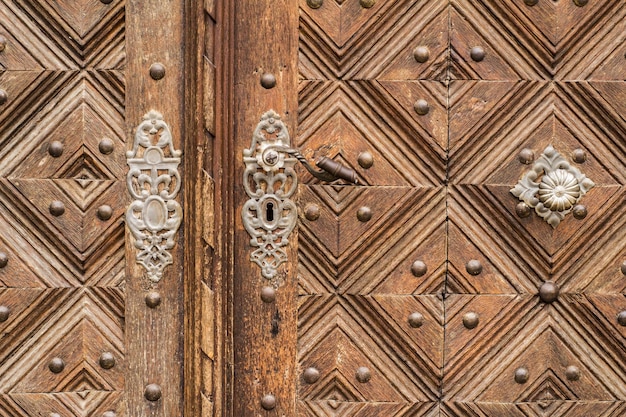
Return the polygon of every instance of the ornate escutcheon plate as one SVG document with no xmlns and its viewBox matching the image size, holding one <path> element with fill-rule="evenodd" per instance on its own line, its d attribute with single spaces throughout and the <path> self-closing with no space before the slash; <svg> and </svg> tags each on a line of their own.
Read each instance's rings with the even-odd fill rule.
<svg viewBox="0 0 626 417">
<path fill-rule="evenodd" d="M 297 208 L 291 199 L 297 188 L 297 178 L 293 167 L 298 160 L 286 152 L 290 147 L 290 140 L 287 128 L 277 113 L 271 110 L 263 114 L 254 132 L 250 148 L 243 151 L 243 160 L 246 166 L 243 180 L 244 188 L 249 198 L 242 208 L 243 225 L 251 237 L 250 244 L 255 250 L 251 253 L 250 260 L 260 266 L 263 277 L 271 281 L 275 287 L 281 283 L 277 273 L 278 267 L 287 261 L 287 253 L 284 248 L 289 244 L 288 239 L 297 222 Z"/>
<path fill-rule="evenodd" d="M 139 250 L 136 256 L 136 261 L 146 269 L 149 280 L 156 283 L 161 280 L 164 268 L 173 262 L 170 251 L 175 245 L 175 235 L 182 221 L 182 210 L 176 198 L 181 186 L 181 181 L 178 169 L 181 159 L 182 151 L 174 149 L 171 132 L 160 113 L 153 110 L 146 114 L 136 130 L 133 149 L 126 154 L 129 171 L 127 175 L 127 187 L 133 200 L 126 212 L 126 221 L 135 240 L 134 246 Z"/>
</svg>

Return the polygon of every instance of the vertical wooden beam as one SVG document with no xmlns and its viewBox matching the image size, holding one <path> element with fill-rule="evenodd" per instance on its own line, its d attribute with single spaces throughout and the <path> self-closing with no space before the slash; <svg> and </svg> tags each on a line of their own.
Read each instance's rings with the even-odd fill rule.
<svg viewBox="0 0 626 417">
<path fill-rule="evenodd" d="M 214 331 L 211 321 L 205 314 L 204 287 L 203 281 L 210 272 L 205 269 L 204 255 L 206 239 L 202 240 L 204 223 L 212 221 L 204 213 L 210 209 L 212 215 L 212 204 L 207 204 L 213 193 L 208 193 L 204 181 L 205 175 L 202 169 L 205 151 L 203 128 L 205 117 L 203 113 L 203 97 L 212 95 L 212 91 L 205 91 L 203 79 L 203 41 L 206 29 L 204 23 L 204 5 L 202 1 L 184 0 L 184 26 L 183 30 L 185 67 L 185 109 L 184 132 L 185 141 L 184 146 L 187 181 L 184 183 L 185 191 L 184 195 L 186 216 L 183 224 L 185 228 L 184 243 L 184 372 L 183 386 L 184 392 L 184 416 L 206 417 L 202 401 L 202 393 L 207 387 L 203 380 L 204 371 L 202 351 L 203 323 L 211 327 L 205 331 Z"/>
<path fill-rule="evenodd" d="M 161 281 L 156 285 L 151 285 L 145 275 L 145 270 L 135 262 L 136 251 L 133 239 L 127 231 L 127 281 L 126 334 L 128 350 L 126 387 L 128 416 L 179 417 L 183 412 L 183 293 L 183 246 L 185 231 L 183 226 L 178 230 L 176 246 L 171 250 L 175 263 L 166 267 Z M 184 0 L 128 0 L 127 5 L 126 54 L 128 58 L 126 112 L 128 148 L 132 146 L 134 130 L 148 111 L 155 110 L 162 114 L 172 133 L 175 149 L 189 150 L 184 144 L 185 85 L 184 46 Z M 143 396 L 148 384 L 157 384 L 161 390 L 161 398 L 155 401 L 149 401 Z M 146 293 L 151 290 L 158 291 L 162 302 L 155 308 L 149 308 L 145 301 Z M 150 68 L 153 63 L 162 63 L 165 68 L 165 76 L 159 80 L 151 79 Z M 180 168 L 183 184 L 189 180 L 184 164 Z M 185 191 L 184 185 L 179 194 L 180 201 Z"/>
<path fill-rule="evenodd" d="M 285 278 L 284 283 L 277 289 L 275 302 L 265 304 L 260 297 L 262 287 L 270 285 L 269 281 L 262 277 L 260 268 L 250 261 L 250 237 L 242 225 L 241 208 L 248 198 L 243 189 L 242 182 L 244 167 L 242 156 L 243 148 L 249 148 L 253 132 L 262 114 L 272 109 L 281 115 L 295 141 L 297 114 L 297 47 L 298 3 L 293 1 L 283 2 L 264 0 L 238 0 L 235 11 L 235 72 L 233 93 L 234 105 L 234 153 L 235 211 L 233 220 L 235 225 L 234 248 L 234 348 L 233 415 L 238 417 L 270 415 L 275 416 L 295 416 L 297 316 L 296 232 L 290 236 L 289 264 L 279 267 Z M 277 81 L 274 88 L 265 88 L 260 84 L 261 76 L 266 73 L 274 74 Z M 276 407 L 268 412 L 262 408 L 261 401 L 265 395 L 273 395 L 276 400 Z"/>
</svg>

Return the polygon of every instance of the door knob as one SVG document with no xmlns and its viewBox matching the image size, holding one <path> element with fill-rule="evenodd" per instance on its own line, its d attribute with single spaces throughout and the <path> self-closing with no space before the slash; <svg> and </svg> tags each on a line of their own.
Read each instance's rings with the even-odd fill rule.
<svg viewBox="0 0 626 417">
<path fill-rule="evenodd" d="M 291 146 L 287 128 L 276 111 L 270 110 L 262 116 L 252 136 L 251 146 L 243 151 L 243 160 L 245 167 L 243 182 L 244 189 L 249 198 L 242 208 L 243 225 L 251 237 L 250 245 L 254 248 L 249 259 L 260 266 L 263 276 L 272 282 L 273 286 L 277 287 L 281 281 L 276 269 L 283 263 L 287 262 L 287 252 L 288 238 L 297 223 L 297 207 L 291 199 L 297 188 L 297 177 L 294 167 L 298 161 L 316 178 L 326 182 L 342 179 L 354 184 L 358 184 L 358 179 L 355 171 L 327 157 L 321 157 L 315 162 L 316 168 L 296 149 Z"/>
</svg>

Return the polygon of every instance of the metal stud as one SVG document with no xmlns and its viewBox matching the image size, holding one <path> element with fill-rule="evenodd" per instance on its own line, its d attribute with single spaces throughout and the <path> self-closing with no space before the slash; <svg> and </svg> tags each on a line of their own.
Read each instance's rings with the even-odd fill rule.
<svg viewBox="0 0 626 417">
<path fill-rule="evenodd" d="M 580 371 L 578 367 L 571 365 L 566 368 L 565 374 L 567 379 L 571 381 L 576 381 L 580 379 Z"/>
<path fill-rule="evenodd" d="M 317 9 L 321 7 L 323 3 L 323 0 L 307 0 L 307 5 L 312 9 Z"/>
<path fill-rule="evenodd" d="M 524 0 L 524 3 L 529 6 L 533 6 L 537 4 L 538 2 L 538 0 Z"/>
<path fill-rule="evenodd" d="M 320 373 L 319 370 L 313 367 L 309 367 L 304 371 L 303 376 L 304 381 L 308 384 L 312 384 L 318 381 L 320 377 Z"/>
<path fill-rule="evenodd" d="M 153 309 L 157 307 L 161 304 L 161 296 L 159 292 L 155 291 L 151 291 L 145 296 L 145 300 L 146 304 L 149 308 L 153 308 Z"/>
<path fill-rule="evenodd" d="M 1 105 L 5 104 L 8 100 L 8 96 L 6 91 L 0 89 L 0 105 Z"/>
<path fill-rule="evenodd" d="M 318 205 L 314 204 L 307 204 L 304 211 L 305 217 L 307 220 L 312 221 L 316 221 L 320 216 L 320 209 Z"/>
<path fill-rule="evenodd" d="M 274 288 L 272 287 L 266 286 L 261 289 L 261 294 L 260 296 L 263 302 L 268 303 L 272 303 L 275 301 L 276 297 L 276 292 Z"/>
<path fill-rule="evenodd" d="M 477 313 L 473 312 L 468 312 L 470 313 L 466 313 L 463 317 L 463 325 L 468 329 L 473 329 L 477 327 L 479 323 L 479 317 Z"/>
<path fill-rule="evenodd" d="M 113 0 L 99 0 L 102 1 L 100 2 L 104 4 L 108 4 L 112 3 Z"/>
<path fill-rule="evenodd" d="M 261 77 L 260 81 L 262 86 L 266 89 L 270 89 L 276 86 L 276 78 L 273 74 L 269 73 L 264 73 Z"/>
<path fill-rule="evenodd" d="M 535 158 L 534 157 L 534 151 L 528 148 L 523 148 L 520 152 L 518 156 L 519 161 L 524 164 L 529 164 L 533 162 Z"/>
<path fill-rule="evenodd" d="M 165 76 L 166 70 L 164 65 L 160 63 L 157 62 L 152 64 L 149 70 L 150 76 L 155 80 L 160 80 L 164 78 Z"/>
<path fill-rule="evenodd" d="M 358 162 L 361 167 L 365 169 L 368 169 L 372 167 L 374 162 L 373 159 L 373 155 L 369 152 L 366 151 L 359 154 L 358 158 Z"/>
<path fill-rule="evenodd" d="M 422 63 L 426 62 L 429 58 L 429 48 L 425 46 L 419 46 L 414 49 L 413 54 L 414 58 L 418 63 Z"/>
<path fill-rule="evenodd" d="M 64 362 L 61 358 L 57 357 L 56 357 L 52 359 L 51 360 L 48 365 L 49 370 L 54 373 L 57 374 L 63 371 L 65 367 L 65 363 Z"/>
<path fill-rule="evenodd" d="M 626 311 L 622 311 L 618 314 L 617 319 L 617 321 L 619 325 L 626 327 Z"/>
<path fill-rule="evenodd" d="M 52 202 L 51 202 L 49 207 L 49 211 L 53 216 L 57 217 L 63 215 L 65 212 L 65 207 L 63 203 L 60 201 L 56 200 Z"/>
<path fill-rule="evenodd" d="M 3 52 L 6 48 L 7 42 L 6 38 L 0 35 L 0 52 Z"/>
<path fill-rule="evenodd" d="M 59 141 L 54 141 L 49 144 L 48 149 L 48 153 L 53 157 L 57 158 L 61 156 L 63 152 L 63 144 Z"/>
<path fill-rule="evenodd" d="M 371 373 L 368 367 L 359 367 L 356 372 L 356 378 L 358 382 L 363 383 L 367 383 L 371 378 Z"/>
<path fill-rule="evenodd" d="M 579 148 L 580 149 L 575 149 L 572 153 L 572 157 L 573 161 L 580 164 L 585 162 L 587 160 L 587 156 L 585 151 L 584 150 Z"/>
<path fill-rule="evenodd" d="M 103 154 L 107 155 L 112 153 L 114 148 L 114 144 L 112 140 L 107 138 L 103 138 L 99 143 L 99 151 Z"/>
<path fill-rule="evenodd" d="M 376 2 L 375 0 L 360 0 L 360 5 L 364 8 L 370 8 L 374 6 Z"/>
<path fill-rule="evenodd" d="M 50 413 L 49 417 L 61 417 L 60 414 L 56 413 L 52 412 L 54 413 Z"/>
<path fill-rule="evenodd" d="M 269 411 L 269 410 L 273 410 L 276 406 L 276 399 L 274 395 L 268 394 L 261 399 L 261 404 L 262 408 Z"/>
<path fill-rule="evenodd" d="M 585 206 L 580 204 L 575 206 L 572 208 L 573 216 L 577 219 L 584 219 L 587 215 L 587 210 Z"/>
<path fill-rule="evenodd" d="M 97 210 L 97 216 L 100 220 L 105 221 L 109 220 L 112 216 L 113 212 L 113 209 L 108 205 L 101 205 Z"/>
<path fill-rule="evenodd" d="M 588 4 L 588 0 L 573 0 L 574 4 L 579 7 L 582 7 Z"/>
<path fill-rule="evenodd" d="M 9 259 L 7 254 L 3 252 L 0 252 L 0 269 L 6 267 L 8 263 Z"/>
<path fill-rule="evenodd" d="M 422 326 L 424 321 L 424 319 L 423 315 L 417 312 L 413 312 L 415 313 L 410 314 L 407 321 L 412 328 L 418 328 Z"/>
<path fill-rule="evenodd" d="M 422 99 L 418 99 L 414 104 L 414 109 L 418 115 L 424 115 L 428 114 L 430 109 L 429 105 L 426 100 Z"/>
<path fill-rule="evenodd" d="M 524 202 L 520 202 L 516 207 L 516 214 L 521 218 L 525 218 L 531 215 L 531 210 L 529 206 L 525 203 Z"/>
<path fill-rule="evenodd" d="M 623 275 L 626 275 L 626 261 L 624 261 L 621 266 L 620 268 Z"/>
<path fill-rule="evenodd" d="M 467 262 L 466 267 L 466 271 L 470 274 L 475 276 L 480 274 L 481 273 L 483 268 L 481 262 L 477 260 L 471 260 Z"/>
<path fill-rule="evenodd" d="M 4 305 L 0 305 L 0 322 L 4 322 L 7 321 L 10 315 L 10 308 Z"/>
<path fill-rule="evenodd" d="M 545 281 L 541 286 L 539 290 L 539 296 L 541 301 L 545 303 L 551 303 L 557 300 L 560 291 L 559 286 L 555 283 L 551 281 Z"/>
<path fill-rule="evenodd" d="M 482 61 L 485 57 L 485 52 L 483 48 L 479 46 L 476 46 L 470 49 L 470 58 L 476 62 L 478 62 Z"/>
<path fill-rule="evenodd" d="M 155 384 L 150 384 L 146 386 L 144 393 L 144 397 L 149 401 L 153 402 L 157 401 L 161 398 L 162 394 L 161 388 L 159 385 Z"/>
<path fill-rule="evenodd" d="M 103 413 L 102 417 L 116 417 L 116 413 L 115 412 L 110 410 L 111 411 L 105 411 L 107 412 Z"/>
<path fill-rule="evenodd" d="M 526 368 L 522 367 L 521 367 L 515 370 L 514 378 L 515 380 L 518 384 L 523 384 L 527 382 L 529 377 L 529 372 Z"/>
<path fill-rule="evenodd" d="M 99 365 L 104 369 L 110 369 L 114 367 L 116 363 L 116 362 L 115 358 L 113 354 L 109 352 L 103 352 L 100 357 L 99 360 Z"/>
<path fill-rule="evenodd" d="M 411 266 L 411 270 L 412 274 L 416 277 L 420 277 L 426 274 L 427 270 L 427 266 L 423 261 L 419 260 L 416 260 Z"/>
<path fill-rule="evenodd" d="M 370 208 L 365 206 L 360 208 L 359 208 L 357 212 L 357 219 L 362 222 L 368 222 L 372 217 L 372 212 Z"/>
</svg>

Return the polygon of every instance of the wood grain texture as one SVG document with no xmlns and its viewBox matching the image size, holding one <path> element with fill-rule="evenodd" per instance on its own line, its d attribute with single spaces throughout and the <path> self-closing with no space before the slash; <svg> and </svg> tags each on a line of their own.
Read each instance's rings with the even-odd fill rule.
<svg viewBox="0 0 626 417">
<path fill-rule="evenodd" d="M 129 345 L 126 385 L 128 415 L 162 417 L 179 416 L 183 411 L 183 334 L 186 327 L 183 319 L 184 299 L 183 275 L 185 231 L 179 230 L 172 253 L 174 262 L 165 269 L 162 280 L 156 286 L 149 283 L 141 266 L 134 262 L 135 253 L 129 232 L 126 239 L 127 257 L 127 309 L 126 335 Z M 185 11 L 183 1 L 150 1 L 127 3 L 127 51 L 136 51 L 128 61 L 127 71 L 135 76 L 127 80 L 127 93 L 126 130 L 128 137 L 134 137 L 134 130 L 148 111 L 155 110 L 161 113 L 171 129 L 175 149 L 187 150 L 183 126 L 185 122 L 185 80 L 179 75 L 185 73 L 184 38 Z M 158 308 L 150 309 L 143 300 L 149 289 L 159 291 L 162 300 Z M 162 395 L 158 401 L 149 401 L 143 396 L 147 384 L 156 384 L 161 387 Z M 151 79 L 149 72 L 150 66 L 156 62 L 162 63 L 167 71 L 165 77 L 158 81 Z M 180 168 L 183 183 L 194 179 L 188 177 L 185 163 Z M 185 186 L 179 195 L 183 201 L 187 190 Z M 187 155 L 188 161 L 193 161 L 192 155 Z"/>
<path fill-rule="evenodd" d="M 300 1 L 299 100 L 298 145 L 310 159 L 325 155 L 353 168 L 366 187 L 322 186 L 302 169 L 304 184 L 300 189 L 299 274 L 299 415 L 365 415 L 388 400 L 385 415 L 406 415 L 396 391 L 385 384 L 384 377 L 396 376 L 393 357 L 409 339 L 416 350 L 425 345 L 411 340 L 412 333 L 387 334 L 400 322 L 404 294 L 442 293 L 440 308 L 444 329 L 442 370 L 433 373 L 422 367 L 413 381 L 428 379 L 443 389 L 424 399 L 436 405 L 412 410 L 408 415 L 482 416 L 547 415 L 616 415 L 623 411 L 624 351 L 617 315 L 623 308 L 623 246 L 624 138 L 624 2 L 609 0 L 579 7 L 573 1 L 539 2 L 533 6 L 520 2 L 450 0 L 433 2 L 399 1 L 376 2 L 371 9 L 359 8 L 358 2 L 326 1 L 317 10 Z M 597 184 L 582 200 L 589 214 L 580 220 L 570 215 L 555 230 L 535 214 L 523 219 L 516 214 L 517 200 L 509 191 L 531 166 L 519 162 L 518 155 L 523 148 L 532 149 L 536 158 L 550 144 Z M 558 283 L 562 293 L 554 304 L 541 303 L 537 292 L 547 279 Z M 358 361 L 385 376 L 360 385 L 354 376 Z M 421 278 L 412 277 L 409 266 L 417 258 L 428 259 L 427 273 Z M 439 354 L 422 351 L 407 356 L 407 364 L 417 366 Z M 319 367 L 320 379 L 310 384 L 303 378 L 307 367 Z M 357 221 L 355 212 L 364 205 L 373 210 L 368 222 Z M 412 56 L 417 46 L 427 46 L 429 55 L 422 64 Z M 416 115 L 413 105 L 420 98 L 431 107 L 425 116 Z M 513 373 L 522 366 L 529 370 L 528 382 L 516 383 Z M 373 155 L 374 166 L 367 168 L 358 163 L 359 156 L 366 151 Z M 473 275 L 465 268 L 469 260 L 481 261 L 483 271 Z M 478 326 L 470 329 L 462 322 L 469 312 L 478 315 Z M 577 366 L 581 376 L 569 380 L 564 373 L 568 366 Z M 485 50 L 483 60 L 470 56 L 474 46 Z M 384 336 L 384 341 L 375 346 L 365 339 Z M 573 154 L 582 151 L 586 161 L 575 163 Z M 371 308 L 382 297 L 389 297 L 390 303 Z M 442 201 L 429 188 L 442 189 Z"/>
<path fill-rule="evenodd" d="M 250 262 L 250 237 L 242 225 L 241 208 L 247 198 L 239 179 L 235 184 L 234 239 L 234 299 L 233 303 L 234 367 L 232 416 L 260 416 L 265 414 L 279 416 L 295 415 L 296 343 L 296 295 L 297 291 L 296 268 L 292 265 L 279 271 L 284 281 L 276 290 L 275 303 L 264 303 L 259 296 L 262 287 L 269 285 L 257 265 Z M 235 160 L 234 178 L 243 179 L 243 149 L 250 147 L 252 135 L 261 115 L 272 109 L 280 114 L 293 138 L 297 116 L 297 4 L 252 0 L 236 2 L 235 50 L 234 107 L 233 118 L 235 145 L 231 158 Z M 265 73 L 274 74 L 277 80 L 276 87 L 267 90 L 260 85 L 260 76 Z M 266 394 L 276 397 L 276 407 L 269 411 L 262 410 L 261 400 Z M 296 258 L 295 246 L 298 234 L 292 233 L 289 239 L 292 247 L 287 250 L 291 260 Z M 281 30 L 275 29 L 279 21 Z"/>
<path fill-rule="evenodd" d="M 513 80 L 592 80 L 624 80 L 623 58 L 624 20 L 626 9 L 623 2 L 615 0 L 607 0 L 579 7 L 573 1 L 539 2 L 531 7 L 522 2 L 500 2 L 493 0 L 472 1 L 464 0 L 452 0 L 450 4 L 451 30 L 450 55 L 451 59 L 450 72 L 452 78 L 466 79 Z M 484 61 L 474 62 L 470 57 L 470 49 L 482 45 L 486 53 Z"/>
<path fill-rule="evenodd" d="M 484 415 L 613 415 L 623 409 L 623 348 L 617 314 L 624 309 L 622 224 L 620 212 L 625 184 L 622 177 L 624 117 L 615 108 L 624 99 L 623 54 L 617 46 L 624 32 L 613 30 L 624 11 L 623 3 L 608 1 L 581 8 L 572 2 L 539 2 L 535 7 L 519 3 L 451 1 L 450 109 L 449 120 L 448 266 L 446 310 L 446 337 L 442 413 L 447 416 Z M 516 200 L 509 191 L 532 165 L 521 164 L 518 155 L 523 148 L 532 149 L 536 159 L 549 144 L 597 184 L 581 201 L 589 213 L 583 220 L 568 216 L 555 230 L 534 213 L 523 219 L 516 214 Z M 560 285 L 559 299 L 550 305 L 539 300 L 539 287 L 548 279 Z M 478 327 L 469 330 L 462 322 L 467 313 L 478 314 Z M 471 275 L 465 265 L 472 259 L 482 262 L 482 272 Z M 470 49 L 476 46 L 484 47 L 485 59 L 478 61 L 471 58 Z M 528 370 L 528 381 L 516 382 L 515 371 L 521 368 Z M 580 373 L 576 379 L 567 378 L 566 369 L 574 365 Z M 576 162 L 573 154 L 582 151 L 586 156 L 584 162 Z"/>
<path fill-rule="evenodd" d="M 330 80 L 334 79 L 351 80 L 367 79 L 390 80 L 414 80 L 419 79 L 444 80 L 447 74 L 448 12 L 447 1 L 420 2 L 412 0 L 377 1 L 371 9 L 362 8 L 358 1 L 324 1 L 320 9 L 311 9 L 305 0 L 300 0 L 300 29 L 299 64 L 300 78 L 308 80 Z M 412 56 L 416 46 L 427 46 L 430 51 L 430 60 L 426 63 L 417 63 Z"/>
<path fill-rule="evenodd" d="M 126 339 L 125 250 L 123 216 L 127 202 L 124 182 L 125 168 L 125 1 L 115 1 L 109 5 L 99 2 L 54 2 L 0 1 L 0 32 L 7 42 L 0 56 L 0 89 L 7 92 L 8 100 L 0 109 L 0 220 L 3 232 L 0 241 L 0 251 L 7 255 L 8 263 L 0 272 L 0 304 L 9 308 L 8 318 L 1 323 L 0 354 L 1 381 L 0 415 L 27 416 L 57 413 L 63 416 L 91 416 L 116 411 L 118 416 L 126 415 L 124 407 L 127 344 Z M 58 374 L 50 371 L 49 364 L 53 358 L 60 358 L 65 364 Z M 49 207 L 53 201 L 64 203 L 64 212 L 55 217 Z M 100 360 L 104 352 L 114 357 L 113 367 L 101 367 Z M 106 218 L 98 216 L 98 208 L 106 205 L 112 208 Z M 112 152 L 101 152 L 100 145 L 103 140 L 112 143 Z"/>
</svg>

